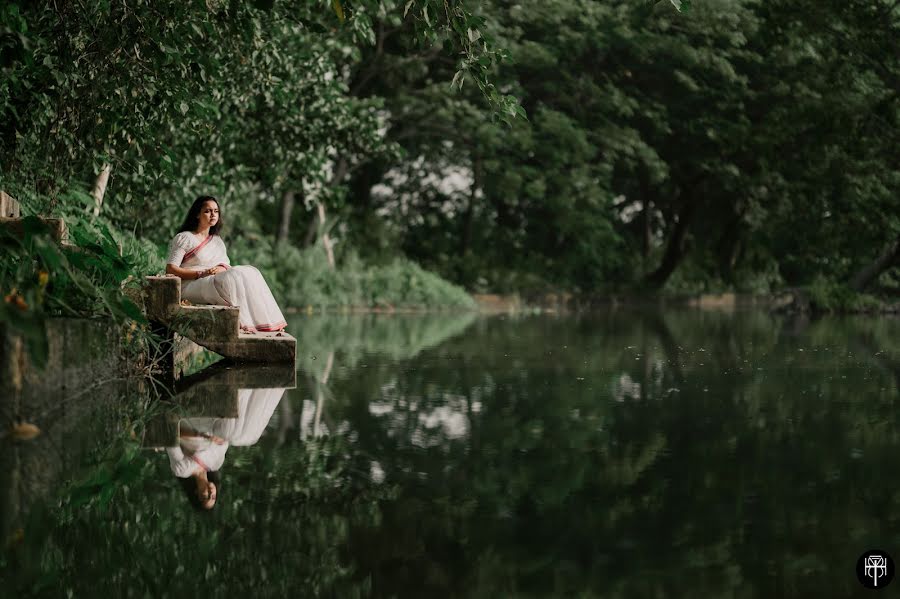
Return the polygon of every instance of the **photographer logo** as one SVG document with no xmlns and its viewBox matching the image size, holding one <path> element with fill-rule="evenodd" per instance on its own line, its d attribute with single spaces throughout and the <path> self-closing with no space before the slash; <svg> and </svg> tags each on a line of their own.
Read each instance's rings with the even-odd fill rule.
<svg viewBox="0 0 900 599">
<path fill-rule="evenodd" d="M 857 576 L 860 582 L 864 587 L 872 589 L 880 589 L 889 585 L 893 579 L 894 575 L 894 564 L 892 559 L 887 552 L 879 550 L 871 550 L 862 554 L 857 562 L 856 569 Z"/>
</svg>

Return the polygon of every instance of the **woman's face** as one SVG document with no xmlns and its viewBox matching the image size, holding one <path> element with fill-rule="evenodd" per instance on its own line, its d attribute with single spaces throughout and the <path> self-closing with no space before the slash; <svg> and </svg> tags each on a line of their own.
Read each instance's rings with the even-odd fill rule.
<svg viewBox="0 0 900 599">
<path fill-rule="evenodd" d="M 208 229 L 217 223 L 219 219 L 219 208 L 217 202 L 211 200 L 204 203 L 199 215 L 199 219 L 198 228 L 201 230 Z"/>
<path fill-rule="evenodd" d="M 216 486 L 213 482 L 197 477 L 197 495 L 204 509 L 211 509 L 215 506 L 217 491 Z"/>
</svg>

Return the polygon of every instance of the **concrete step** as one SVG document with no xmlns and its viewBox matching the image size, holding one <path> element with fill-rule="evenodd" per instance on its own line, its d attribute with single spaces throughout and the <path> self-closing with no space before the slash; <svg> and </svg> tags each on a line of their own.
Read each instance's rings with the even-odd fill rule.
<svg viewBox="0 0 900 599">
<path fill-rule="evenodd" d="M 21 206 L 15 198 L 0 190 L 0 229 L 5 230 L 14 237 L 21 238 L 25 237 L 25 220 L 21 214 Z M 65 221 L 60 218 L 51 218 L 37 217 L 53 239 L 69 249 L 74 249 L 78 247 L 69 242 L 69 234 Z"/>
<path fill-rule="evenodd" d="M 213 305 L 181 305 L 181 279 L 174 276 L 147 276 L 143 296 L 146 312 L 149 319 L 163 324 L 194 342 L 231 360 L 241 362 L 273 362 L 294 363 L 296 355 L 296 339 L 287 333 L 268 333 L 260 332 L 249 334 L 240 332 L 239 308 Z"/>
<path fill-rule="evenodd" d="M 21 207 L 17 200 L 16 200 L 0 189 L 0 217 L 9 218 L 21 218 Z"/>
<path fill-rule="evenodd" d="M 69 237 L 67 226 L 62 218 L 39 218 L 39 220 L 44 226 L 51 237 L 63 245 L 69 245 L 68 241 Z M 14 237 L 21 238 L 25 237 L 25 219 L 16 217 L 12 218 L 8 217 L 0 217 L 0 228 L 4 229 Z"/>
</svg>

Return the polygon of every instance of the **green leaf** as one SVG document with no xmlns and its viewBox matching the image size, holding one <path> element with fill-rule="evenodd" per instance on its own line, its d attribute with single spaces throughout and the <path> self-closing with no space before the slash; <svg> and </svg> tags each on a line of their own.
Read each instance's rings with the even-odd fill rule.
<svg viewBox="0 0 900 599">
<path fill-rule="evenodd" d="M 343 23 L 345 19 L 344 11 L 342 5 L 341 0 L 332 0 L 332 5 L 335 13 L 340 21 Z"/>
</svg>

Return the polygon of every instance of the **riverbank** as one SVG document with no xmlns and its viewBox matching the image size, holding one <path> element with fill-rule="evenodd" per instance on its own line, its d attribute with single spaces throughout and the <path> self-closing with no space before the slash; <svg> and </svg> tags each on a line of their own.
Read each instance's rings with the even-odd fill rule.
<svg viewBox="0 0 900 599">
<path fill-rule="evenodd" d="M 555 292 L 539 294 L 472 294 L 480 312 L 490 313 L 539 312 L 580 312 L 621 307 L 654 307 L 658 308 L 681 307 L 726 311 L 755 308 L 787 313 L 824 314 L 848 314 L 895 315 L 900 314 L 900 301 L 868 295 L 847 293 L 839 296 L 827 295 L 805 288 L 795 288 L 767 294 L 714 293 L 700 294 L 652 294 L 633 292 L 602 294 L 577 294 L 565 292 Z"/>
</svg>

